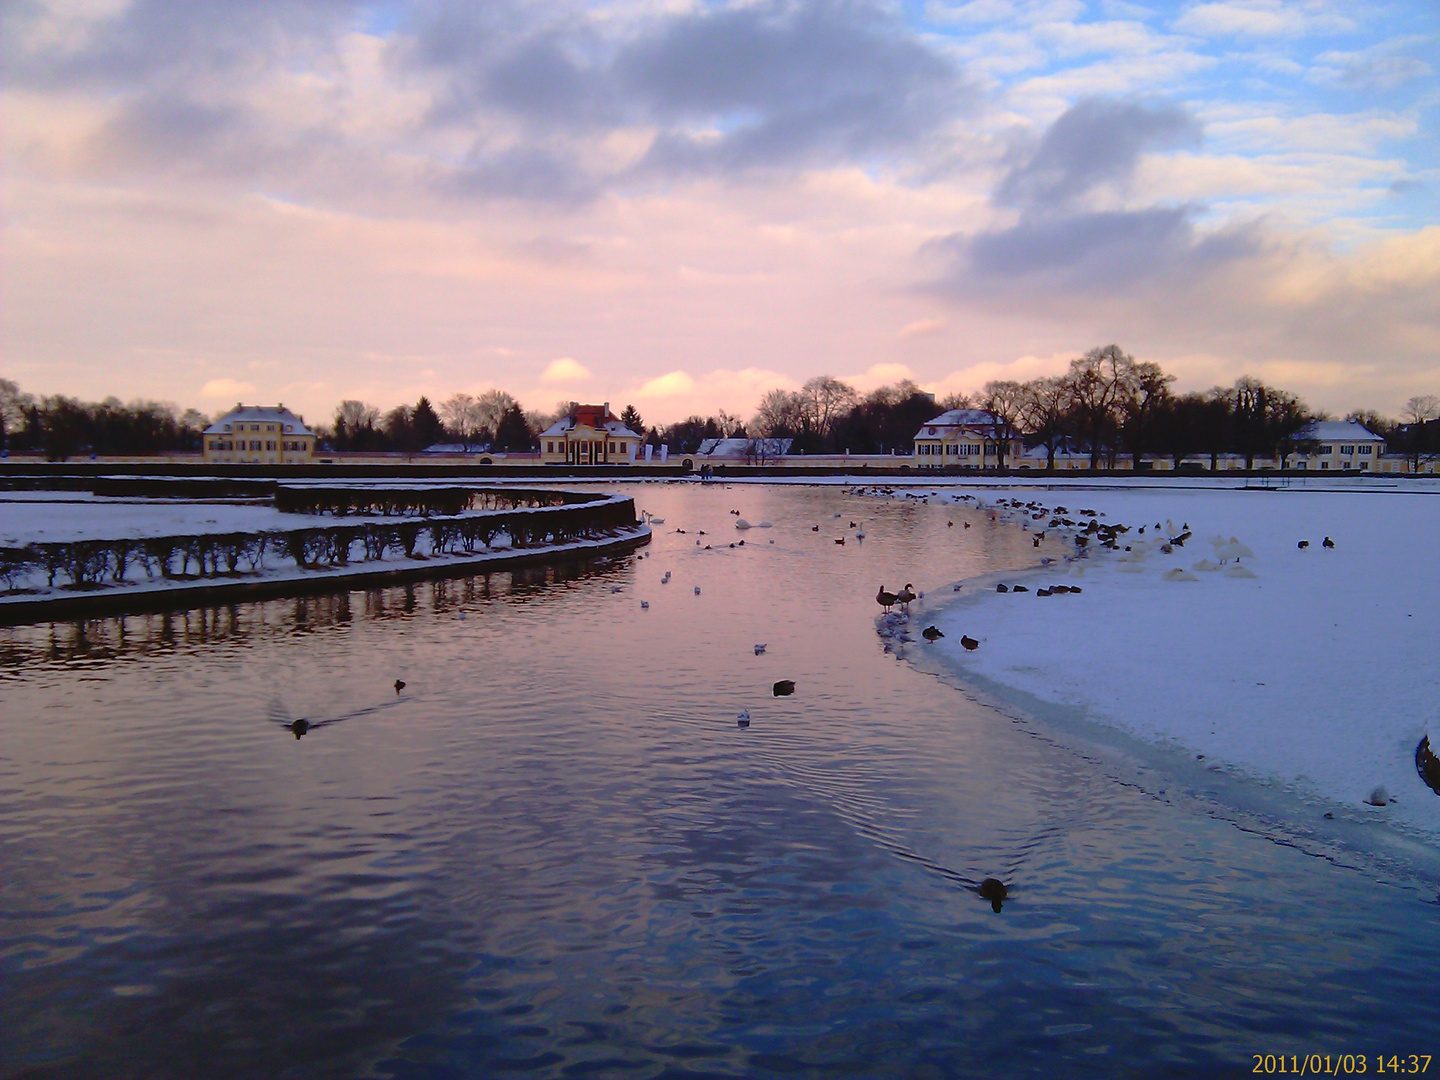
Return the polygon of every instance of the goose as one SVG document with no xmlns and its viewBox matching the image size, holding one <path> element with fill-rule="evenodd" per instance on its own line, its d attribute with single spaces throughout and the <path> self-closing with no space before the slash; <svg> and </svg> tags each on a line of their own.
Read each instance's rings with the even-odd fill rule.
<svg viewBox="0 0 1440 1080">
<path fill-rule="evenodd" d="M 779 680 L 774 683 L 772 689 L 773 696 L 789 696 L 793 694 L 795 689 L 796 683 L 792 680 Z"/>
<path fill-rule="evenodd" d="M 820 530 L 819 524 L 812 526 L 812 532 L 818 533 Z"/>
<path fill-rule="evenodd" d="M 838 545 L 843 545 L 847 542 L 844 537 L 836 538 L 834 542 Z"/>
<path fill-rule="evenodd" d="M 875 599 L 884 609 L 888 614 L 898 600 L 896 594 L 885 591 L 883 584 L 877 592 Z"/>
<path fill-rule="evenodd" d="M 1007 586 L 1002 583 L 996 585 L 996 593 L 1007 593 L 1010 591 L 1008 586 Z"/>
<path fill-rule="evenodd" d="M 932 642 L 945 636 L 937 627 L 933 625 L 925 628 L 922 632 L 922 636 L 928 641 Z"/>
<path fill-rule="evenodd" d="M 1010 592 L 1016 593 L 1029 592 L 1028 587 L 1021 585 L 1016 585 L 1011 588 Z"/>
<path fill-rule="evenodd" d="M 972 638 L 967 635 L 962 635 L 961 644 L 967 651 L 973 651 L 977 650 L 980 644 L 978 640 Z"/>
<path fill-rule="evenodd" d="M 969 530 L 971 527 L 971 523 L 965 521 L 964 525 L 964 529 Z"/>
<path fill-rule="evenodd" d="M 909 604 L 917 598 L 917 594 L 913 591 L 913 585 L 907 582 L 901 592 L 897 594 L 897 601 L 908 613 Z"/>
</svg>

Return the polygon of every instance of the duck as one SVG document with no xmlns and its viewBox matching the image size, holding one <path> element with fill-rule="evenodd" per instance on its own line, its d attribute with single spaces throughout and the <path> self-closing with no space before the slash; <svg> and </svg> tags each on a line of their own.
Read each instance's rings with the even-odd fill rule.
<svg viewBox="0 0 1440 1080">
<path fill-rule="evenodd" d="M 835 539 L 835 544 L 843 546 L 846 542 L 845 537 L 840 537 Z"/>
<path fill-rule="evenodd" d="M 917 594 L 913 590 L 913 585 L 910 583 L 906 583 L 901 592 L 897 594 L 897 602 L 907 611 L 911 602 L 917 598 Z"/>
<path fill-rule="evenodd" d="M 407 685 L 405 681 L 398 679 L 393 684 L 397 696 Z"/>
<path fill-rule="evenodd" d="M 1332 539 L 1327 534 L 1322 541 L 1322 547 L 1326 549 L 1334 549 L 1336 545 Z"/>
<path fill-rule="evenodd" d="M 792 680 L 779 680 L 774 683 L 772 689 L 773 696 L 789 696 L 793 694 L 795 689 L 796 683 Z"/>
<path fill-rule="evenodd" d="M 996 593 L 1006 593 L 1010 592 L 1009 587 L 1002 583 L 998 583 L 996 587 Z"/>
<path fill-rule="evenodd" d="M 1009 892 L 1008 887 L 998 879 L 991 877 L 987 877 L 980 884 L 976 890 L 981 898 L 990 901 L 993 912 L 1000 913 L 1004 900 L 1008 898 Z"/>
<path fill-rule="evenodd" d="M 643 610 L 648 610 L 650 606 L 648 601 L 642 600 L 640 603 L 640 608 Z"/>
<path fill-rule="evenodd" d="M 973 651 L 977 650 L 980 644 L 978 640 L 972 638 L 967 635 L 962 635 L 961 644 L 967 651 Z"/>
<path fill-rule="evenodd" d="M 883 583 L 875 597 L 876 600 L 888 614 L 891 609 L 898 601 L 896 594 L 885 591 Z"/>
<path fill-rule="evenodd" d="M 747 728 L 750 724 L 750 715 L 747 709 L 742 709 L 737 715 L 737 726 L 740 728 Z"/>
<path fill-rule="evenodd" d="M 1297 549 L 1302 550 L 1306 549 L 1310 546 L 1310 542 L 1305 539 L 1301 539 L 1297 544 Z"/>
<path fill-rule="evenodd" d="M 767 648 L 767 643 L 758 643 L 754 645 L 754 653 L 756 656 L 763 655 Z"/>
<path fill-rule="evenodd" d="M 941 630 L 937 627 L 933 625 L 925 628 L 922 632 L 922 636 L 928 641 L 932 642 L 945 636 Z"/>
</svg>

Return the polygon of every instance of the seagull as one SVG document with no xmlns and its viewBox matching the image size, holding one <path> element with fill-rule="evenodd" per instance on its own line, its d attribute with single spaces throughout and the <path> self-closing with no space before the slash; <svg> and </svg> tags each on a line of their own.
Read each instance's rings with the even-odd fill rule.
<svg viewBox="0 0 1440 1080">
<path fill-rule="evenodd" d="M 737 726 L 741 728 L 747 728 L 750 724 L 750 715 L 747 709 L 742 709 L 737 715 Z"/>
<path fill-rule="evenodd" d="M 881 604 L 887 613 L 897 603 L 898 598 L 895 594 L 884 591 L 883 583 L 877 592 L 875 599 L 877 603 Z"/>
<path fill-rule="evenodd" d="M 764 654 L 767 647 L 767 643 L 758 643 L 754 645 L 754 654 L 758 656 Z"/>
<path fill-rule="evenodd" d="M 961 642 L 962 646 L 968 651 L 974 651 L 978 649 L 980 642 L 966 635 L 962 635 Z"/>
</svg>

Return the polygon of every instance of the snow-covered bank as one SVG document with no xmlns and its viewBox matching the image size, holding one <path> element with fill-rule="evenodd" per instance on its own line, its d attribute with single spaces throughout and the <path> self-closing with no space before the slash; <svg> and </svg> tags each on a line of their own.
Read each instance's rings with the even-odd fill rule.
<svg viewBox="0 0 1440 1080">
<path fill-rule="evenodd" d="M 1013 577 L 1030 591 L 997 593 L 991 583 L 942 594 L 949 605 L 916 612 L 915 622 L 938 625 L 947 637 L 926 648 L 943 649 L 952 668 L 1070 709 L 1153 742 L 1171 745 L 1261 779 L 1283 782 L 1312 795 L 1358 807 L 1381 785 L 1396 801 L 1365 811 L 1440 838 L 1440 799 L 1422 782 L 1415 769 L 1415 746 L 1430 724 L 1440 727 L 1440 496 L 1411 492 L 1104 488 L 1091 482 L 1082 495 L 1016 491 L 1021 501 L 1063 502 L 1079 524 L 1078 507 L 1098 510 L 1102 520 L 1130 525 L 1112 553 L 1091 542 L 1084 557 Z M 1229 558 L 1207 539 L 1237 539 L 1254 553 L 1239 560 L 1254 578 L 1195 567 Z M 1163 539 L 1189 528 L 1190 540 L 1166 554 L 1157 547 L 1142 555 L 1122 549 L 1155 539 L 1157 522 Z M 1040 531 L 1050 524 L 1011 507 L 996 526 Z M 1038 589 L 1051 584 L 1079 585 L 1083 591 L 1040 597 Z M 960 647 L 962 634 L 980 640 L 974 652 Z M 987 493 L 981 499 L 993 507 L 1004 495 Z"/>
</svg>

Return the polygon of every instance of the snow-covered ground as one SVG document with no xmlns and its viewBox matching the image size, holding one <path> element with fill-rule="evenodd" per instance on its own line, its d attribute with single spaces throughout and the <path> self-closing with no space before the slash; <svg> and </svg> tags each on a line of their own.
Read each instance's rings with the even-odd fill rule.
<svg viewBox="0 0 1440 1080">
<path fill-rule="evenodd" d="M 1383 808 L 1363 809 L 1434 837 L 1440 836 L 1440 799 L 1421 782 L 1414 765 L 1415 746 L 1428 726 L 1440 736 L 1440 500 L 1433 489 L 1264 491 L 1091 482 L 1068 491 L 977 492 L 965 500 L 988 508 L 1012 496 L 1053 507 L 1096 510 L 1103 520 L 1132 526 L 1120 546 L 1188 529 L 1193 537 L 1170 553 L 1105 552 L 1092 542 L 1087 556 L 1000 579 L 1028 586 L 1029 592 L 998 594 L 993 580 L 965 583 L 958 597 L 947 587 L 932 593 L 930 610 L 916 609 L 912 633 L 933 622 L 947 637 L 935 643 L 953 668 L 1164 745 L 1180 748 L 1247 775 L 1352 807 L 1361 807 L 1378 786 L 1396 800 Z M 1211 538 L 1238 540 L 1254 553 L 1238 560 L 1253 578 L 1205 569 L 1202 560 L 1234 566 L 1234 550 L 1213 545 Z M 997 526 L 1039 530 L 1049 523 L 1004 506 Z M 1052 556 L 1075 551 L 1064 530 L 1049 529 L 1047 548 Z M 1053 584 L 1080 586 L 1082 592 L 1039 597 L 1038 589 Z M 980 641 L 974 652 L 961 647 L 962 634 Z M 962 498 L 953 488 L 940 499 Z"/>
<path fill-rule="evenodd" d="M 7 492 L 0 496 L 0 547 L 21 547 L 30 543 L 100 539 L 104 540 L 208 533 L 255 532 L 303 527 L 317 521 L 310 515 L 281 513 L 267 503 L 239 503 L 168 500 L 122 500 L 77 493 L 34 492 Z M 354 517 L 347 522 L 368 520 Z"/>
</svg>

